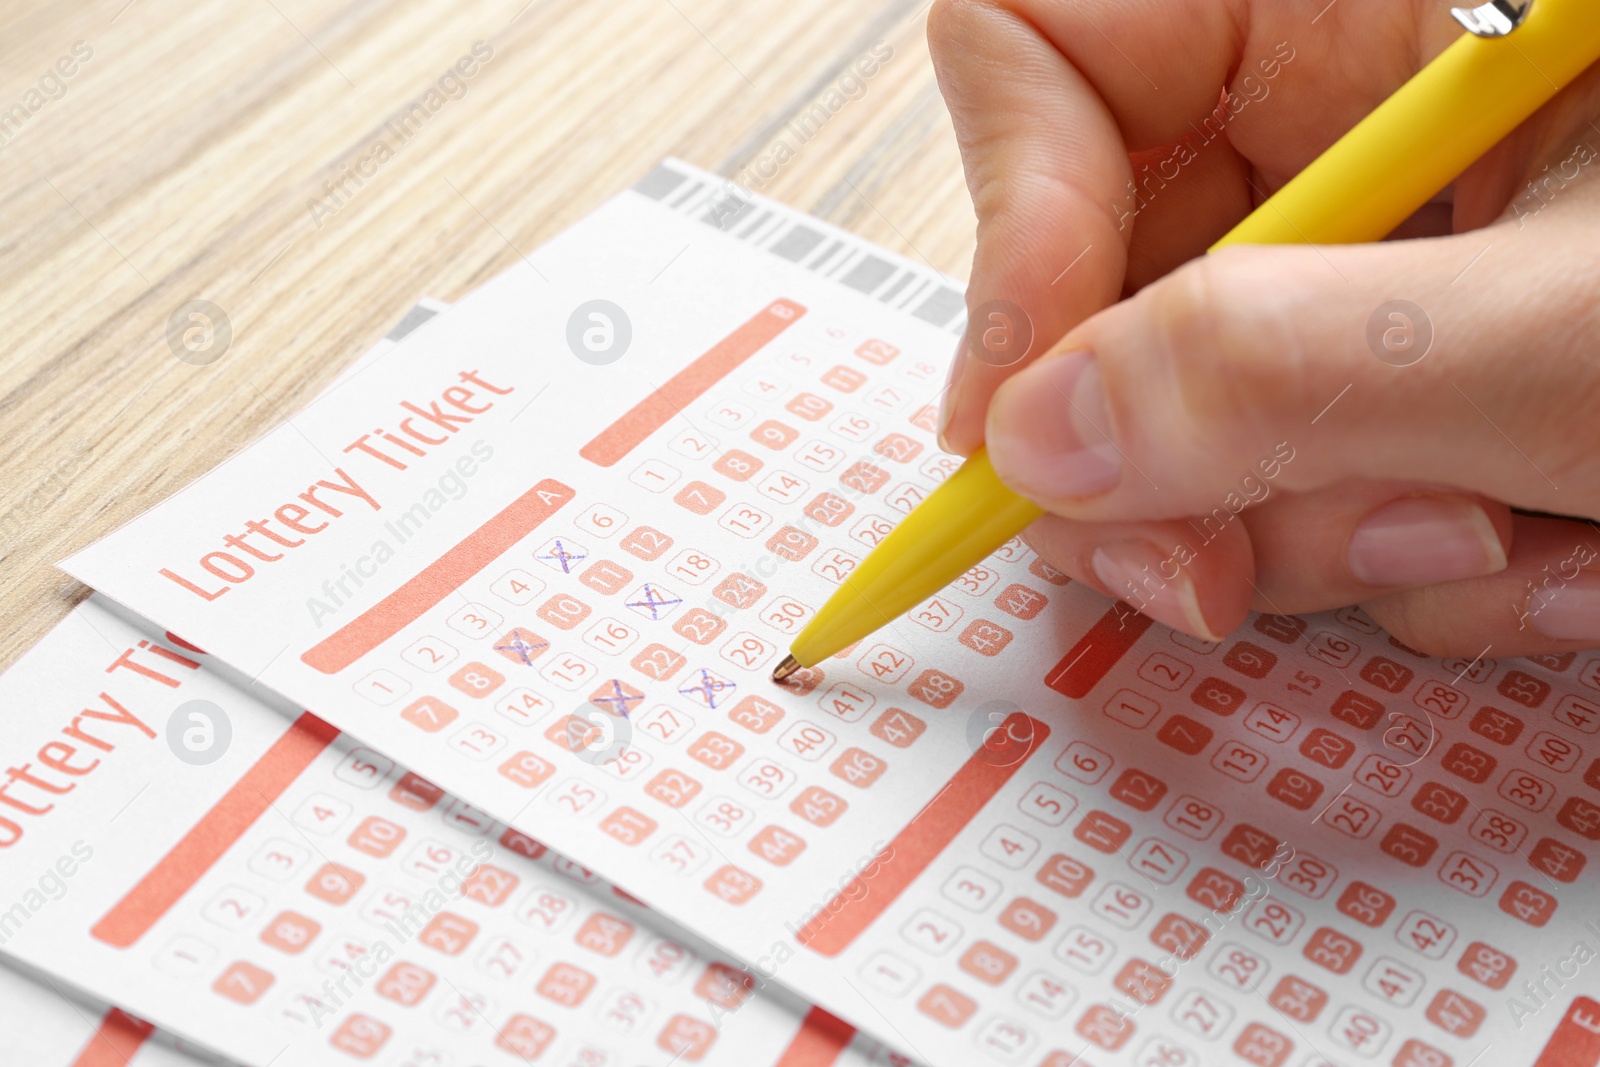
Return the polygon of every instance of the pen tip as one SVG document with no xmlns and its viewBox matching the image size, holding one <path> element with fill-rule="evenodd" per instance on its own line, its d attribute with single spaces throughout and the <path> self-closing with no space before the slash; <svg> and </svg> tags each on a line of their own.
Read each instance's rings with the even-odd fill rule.
<svg viewBox="0 0 1600 1067">
<path fill-rule="evenodd" d="M 782 682 L 801 669 L 801 665 L 793 655 L 787 655 L 772 673 L 772 681 L 777 682 Z"/>
</svg>

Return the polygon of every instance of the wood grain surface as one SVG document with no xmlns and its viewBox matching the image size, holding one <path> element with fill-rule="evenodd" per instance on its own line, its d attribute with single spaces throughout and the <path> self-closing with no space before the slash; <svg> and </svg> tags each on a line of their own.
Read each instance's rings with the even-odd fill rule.
<svg viewBox="0 0 1600 1067">
<path fill-rule="evenodd" d="M 117 0 L 75 3 L 16 0 L 0 8 L 0 441 L 6 451 L 0 487 L 0 666 L 8 665 L 87 593 L 52 564 L 183 487 L 304 404 L 424 294 L 455 300 L 631 183 L 665 155 L 678 155 L 952 274 L 965 276 L 974 224 L 949 123 L 927 59 L 924 0 Z M 169 318 L 195 298 L 224 309 L 233 337 L 222 358 L 200 367 L 177 358 L 168 340 Z M 893 50 L 802 145 L 784 125 L 830 94 L 879 41 Z M 795 156 L 775 167 L 781 137 Z"/>
</svg>

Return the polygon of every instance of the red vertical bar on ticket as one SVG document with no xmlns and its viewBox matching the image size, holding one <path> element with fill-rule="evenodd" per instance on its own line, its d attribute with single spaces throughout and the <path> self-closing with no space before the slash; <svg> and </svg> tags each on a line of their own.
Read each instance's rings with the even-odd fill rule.
<svg viewBox="0 0 1600 1067">
<path fill-rule="evenodd" d="M 334 674 L 353 663 L 430 610 L 573 499 L 576 491 L 559 481 L 545 478 L 381 601 L 301 656 L 302 662 L 323 673 Z"/>
<path fill-rule="evenodd" d="M 1571 1004 L 1533 1067 L 1595 1067 L 1600 1064 L 1600 1004 L 1586 996 L 1579 996 Z"/>
<path fill-rule="evenodd" d="M 1152 625 L 1151 619 L 1118 602 L 1109 610 L 1045 677 L 1045 684 L 1053 690 L 1075 699 L 1084 698 Z"/>
<path fill-rule="evenodd" d="M 797 940 L 823 956 L 836 956 L 865 931 L 983 809 L 1051 732 L 1045 724 L 1019 712 L 1007 717 L 939 792 L 854 879 L 799 931 Z"/>
<path fill-rule="evenodd" d="M 116 1008 L 110 1008 L 102 1019 L 96 1031 L 70 1067 L 126 1067 L 154 1029 L 152 1025 L 127 1014 Z"/>
<path fill-rule="evenodd" d="M 849 1024 L 818 1007 L 812 1007 L 804 1018 L 799 1031 L 777 1061 L 774 1067 L 833 1067 L 841 1054 L 850 1044 L 856 1032 Z"/>
<path fill-rule="evenodd" d="M 95 938 L 118 949 L 132 946 L 221 858 L 315 758 L 339 735 L 337 729 L 305 712 L 195 825 L 90 931 Z"/>
<path fill-rule="evenodd" d="M 769 305 L 664 383 L 581 448 L 579 455 L 603 468 L 612 466 L 628 455 L 631 451 L 805 314 L 806 308 L 792 301 L 780 299 Z"/>
</svg>

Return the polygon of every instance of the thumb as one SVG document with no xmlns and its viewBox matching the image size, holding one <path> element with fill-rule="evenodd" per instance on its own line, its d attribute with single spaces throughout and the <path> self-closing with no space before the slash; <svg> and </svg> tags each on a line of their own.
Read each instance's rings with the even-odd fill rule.
<svg viewBox="0 0 1600 1067">
<path fill-rule="evenodd" d="M 1012 488 L 1054 512 L 1087 521 L 1148 520 L 1238 512 L 1276 489 L 1310 491 L 1360 476 L 1469 488 L 1515 506 L 1567 514 L 1600 514 L 1600 467 L 1589 433 L 1600 377 L 1588 345 L 1600 330 L 1600 310 L 1585 293 L 1584 248 L 1595 236 L 1588 227 L 1497 227 L 1450 237 L 1359 246 L 1235 248 L 1200 259 L 1084 322 L 1044 357 L 1003 384 L 989 407 L 986 437 L 995 470 Z"/>
</svg>

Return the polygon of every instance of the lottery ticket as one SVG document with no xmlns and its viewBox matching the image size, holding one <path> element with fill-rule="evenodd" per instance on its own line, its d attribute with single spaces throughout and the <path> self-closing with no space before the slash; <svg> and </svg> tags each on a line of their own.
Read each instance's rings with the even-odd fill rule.
<svg viewBox="0 0 1600 1067">
<path fill-rule="evenodd" d="M 133 1052 L 155 1025 L 233 1063 L 341 1064 L 356 1060 L 422 1067 L 535 1061 L 584 1067 L 681 1061 L 745 1065 L 792 1063 L 797 1047 L 865 1065 L 878 1051 L 837 1020 L 755 985 L 750 976 L 572 863 L 307 715 L 250 695 L 247 681 L 211 666 L 205 653 L 91 598 L 0 680 L 7 717 L 3 895 L 0 953 L 48 973 L 50 980 L 127 1009 L 96 1022 L 99 1046 Z M 27 1003 L 0 991 L 13 1013 Z M 110 1064 L 102 1057 L 63 1063 Z"/>
<path fill-rule="evenodd" d="M 80 1000 L 53 986 L 49 978 L 42 975 L 28 976 L 0 962 L 0 1033 L 8 1063 L 25 1064 L 29 1067 L 198 1067 L 206 1061 L 188 1055 L 165 1042 L 165 1035 L 155 1035 L 151 1026 L 114 1008 L 88 1000 Z"/>
<path fill-rule="evenodd" d="M 961 288 L 947 278 L 671 160 L 327 396 L 210 476 L 63 564 L 66 569 L 520 833 L 542 841 L 729 952 L 761 988 L 782 987 L 929 1063 L 1323 1066 L 1375 1060 L 1410 1067 L 1532 1061 L 1548 1043 L 1561 1063 L 1592 1064 L 1582 970 L 1600 944 L 1600 914 L 1576 881 L 1600 832 L 1600 657 L 1442 664 L 1397 645 L 1357 611 L 1312 618 L 1261 616 L 1221 644 L 1179 636 L 1064 578 L 1017 540 L 875 636 L 780 688 L 767 675 L 789 640 L 874 544 L 957 465 L 933 445 L 932 422 L 946 359 L 963 327 Z"/>
</svg>

